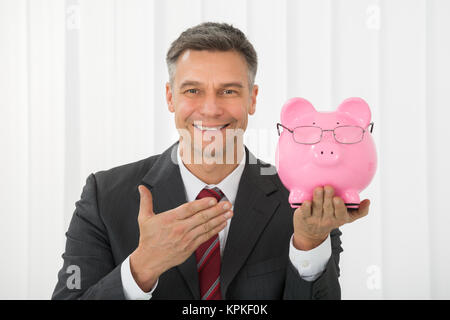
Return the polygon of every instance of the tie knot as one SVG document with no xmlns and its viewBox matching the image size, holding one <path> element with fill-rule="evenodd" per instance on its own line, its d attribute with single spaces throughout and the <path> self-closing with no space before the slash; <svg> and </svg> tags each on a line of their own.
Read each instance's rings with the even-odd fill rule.
<svg viewBox="0 0 450 320">
<path fill-rule="evenodd" d="M 224 195 L 220 189 L 216 187 L 209 189 L 205 188 L 201 190 L 196 199 L 201 199 L 207 197 L 214 197 L 219 202 L 224 196 Z"/>
</svg>

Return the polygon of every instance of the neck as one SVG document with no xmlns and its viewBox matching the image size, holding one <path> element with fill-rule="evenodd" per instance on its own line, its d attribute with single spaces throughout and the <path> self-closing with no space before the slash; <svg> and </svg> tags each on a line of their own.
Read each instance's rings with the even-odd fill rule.
<svg viewBox="0 0 450 320">
<path fill-rule="evenodd" d="M 244 149 L 242 145 L 240 146 L 235 145 L 233 157 L 233 161 L 226 161 L 226 153 L 223 154 L 221 163 L 217 163 L 216 158 L 207 158 L 203 155 L 199 154 L 195 155 L 195 151 L 191 149 L 191 154 L 184 153 L 182 148 L 179 149 L 181 159 L 188 170 L 199 179 L 207 184 L 218 184 L 234 170 L 239 164 L 244 156 Z M 242 150 L 242 152 L 238 152 L 237 150 Z M 179 147 L 183 144 L 180 142 Z"/>
</svg>

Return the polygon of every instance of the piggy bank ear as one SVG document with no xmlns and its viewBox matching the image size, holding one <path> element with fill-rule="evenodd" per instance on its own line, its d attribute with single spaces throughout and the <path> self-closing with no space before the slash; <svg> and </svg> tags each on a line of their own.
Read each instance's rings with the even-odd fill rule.
<svg viewBox="0 0 450 320">
<path fill-rule="evenodd" d="M 371 120 L 371 112 L 369 107 L 365 100 L 361 98 L 356 97 L 352 97 L 345 100 L 339 105 L 337 111 L 345 113 L 349 116 L 354 119 L 359 123 L 361 127 L 366 128 L 369 124 Z"/>
<path fill-rule="evenodd" d="M 283 106 L 281 113 L 281 120 L 282 124 L 289 127 L 297 124 L 299 119 L 308 113 L 316 112 L 315 108 L 314 108 L 310 102 L 302 98 L 297 97 L 289 99 Z"/>
</svg>

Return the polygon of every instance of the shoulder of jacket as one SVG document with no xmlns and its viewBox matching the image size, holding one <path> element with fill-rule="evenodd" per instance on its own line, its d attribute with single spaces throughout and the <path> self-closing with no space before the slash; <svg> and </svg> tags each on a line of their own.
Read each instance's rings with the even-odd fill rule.
<svg viewBox="0 0 450 320">
<path fill-rule="evenodd" d="M 157 154 L 144 159 L 140 160 L 134 162 L 121 165 L 105 170 L 98 171 L 94 173 L 94 176 L 98 187 L 102 188 L 103 187 L 109 189 L 114 186 L 122 185 L 127 182 L 132 184 L 141 182 L 140 181 L 151 168 L 160 156 L 160 154 Z"/>
</svg>

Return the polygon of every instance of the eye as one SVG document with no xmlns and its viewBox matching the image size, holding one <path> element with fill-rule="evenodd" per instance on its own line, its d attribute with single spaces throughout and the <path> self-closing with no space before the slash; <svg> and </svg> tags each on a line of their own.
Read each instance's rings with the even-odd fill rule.
<svg viewBox="0 0 450 320">
<path fill-rule="evenodd" d="M 226 90 L 223 90 L 223 94 L 226 95 L 230 95 L 235 93 L 235 90 L 228 89 L 224 89 Z"/>
<path fill-rule="evenodd" d="M 183 92 L 186 93 L 192 94 L 196 94 L 200 91 L 198 89 L 190 88 L 192 89 L 188 89 L 185 91 Z"/>
<path fill-rule="evenodd" d="M 341 123 L 337 122 L 338 125 Z"/>
</svg>

